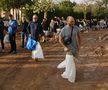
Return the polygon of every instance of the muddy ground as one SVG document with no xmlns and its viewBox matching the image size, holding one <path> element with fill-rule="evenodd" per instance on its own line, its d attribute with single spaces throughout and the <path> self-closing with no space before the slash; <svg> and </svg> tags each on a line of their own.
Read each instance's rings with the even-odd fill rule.
<svg viewBox="0 0 108 90">
<path fill-rule="evenodd" d="M 64 70 L 65 69 L 59 70 L 56 68 L 58 64 L 64 60 L 65 54 L 63 51 L 63 49 L 60 45 L 59 43 L 53 44 L 55 43 L 46 43 L 42 44 L 43 49 L 44 51 L 45 59 L 41 61 L 37 62 L 33 61 L 31 58 L 31 52 L 27 51 L 26 49 L 22 49 L 20 43 L 21 45 L 20 39 L 17 40 L 18 52 L 16 55 L 8 53 L 9 49 L 9 47 L 7 44 L 6 47 L 5 53 L 0 53 L 0 90 L 108 90 L 108 41 L 107 37 L 108 33 L 108 30 L 103 30 L 99 31 L 96 31 L 81 33 L 82 41 L 82 43 L 79 55 L 79 61 L 76 62 L 77 70 L 77 72 L 76 83 L 73 84 L 62 78 L 61 79 L 61 75 Z"/>
</svg>

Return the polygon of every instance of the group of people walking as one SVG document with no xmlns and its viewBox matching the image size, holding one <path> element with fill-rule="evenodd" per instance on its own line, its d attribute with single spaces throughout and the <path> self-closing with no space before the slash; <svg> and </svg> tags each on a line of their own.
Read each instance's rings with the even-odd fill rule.
<svg viewBox="0 0 108 90">
<path fill-rule="evenodd" d="M 36 41 L 38 42 L 40 38 L 40 36 L 44 35 L 43 34 L 42 27 L 41 28 L 41 23 L 38 22 L 38 17 L 37 15 L 33 15 L 32 21 L 31 22 L 27 22 L 26 18 L 23 16 L 21 19 L 20 30 L 21 28 L 21 42 L 22 42 L 21 46 L 22 48 L 26 48 L 26 45 L 29 37 L 30 37 Z M 9 21 L 7 30 L 4 29 L 4 23 L 1 18 L 0 23 L 0 37 L 2 49 L 1 52 L 3 53 L 5 51 L 4 48 L 5 50 L 4 45 L 4 39 L 8 39 L 6 38 L 4 37 L 7 36 L 8 33 L 8 37 L 10 44 L 10 48 L 11 46 L 9 53 L 11 53 L 16 54 L 17 52 L 17 51 L 16 36 L 18 28 L 18 24 L 16 20 L 13 19 L 13 15 L 9 15 Z M 5 36 L 5 30 L 7 34 Z"/>
<path fill-rule="evenodd" d="M 82 19 L 77 19 L 76 21 L 76 25 L 82 30 L 80 31 L 89 30 L 97 30 L 104 29 L 108 28 L 108 20 L 106 19 L 99 19 L 101 20 L 95 19 L 88 20 Z"/>
<path fill-rule="evenodd" d="M 43 59 L 44 57 L 43 52 L 41 46 L 39 42 L 41 37 L 43 42 L 46 40 L 46 36 L 48 36 L 50 31 L 53 35 L 55 40 L 55 42 L 58 38 L 60 43 L 64 48 L 65 53 L 66 51 L 66 56 L 65 60 L 61 63 L 59 64 L 57 68 L 65 68 L 65 72 L 61 75 L 63 78 L 67 79 L 71 82 L 75 82 L 76 71 L 74 59 L 77 58 L 78 58 L 78 54 L 80 47 L 81 40 L 80 39 L 80 31 L 78 27 L 78 26 L 75 25 L 75 21 L 73 17 L 68 15 L 67 20 L 64 20 L 63 16 L 62 19 L 57 19 L 59 18 L 55 17 L 51 20 L 50 26 L 50 30 L 48 27 L 47 23 L 47 19 L 43 19 L 42 23 L 39 23 L 37 15 L 33 15 L 32 21 L 28 22 L 24 16 L 21 19 L 21 25 L 20 23 L 21 32 L 22 48 L 25 48 L 28 41 L 29 36 L 30 37 L 38 43 L 38 44 L 34 50 L 32 50 L 32 58 L 36 60 L 40 59 L 39 58 Z M 8 31 L 7 31 L 9 36 L 10 46 L 11 48 L 9 53 L 13 53 L 15 54 L 17 53 L 16 40 L 16 36 L 18 25 L 17 21 L 13 19 L 13 16 L 11 15 L 9 15 L 9 22 Z M 5 35 L 4 34 L 4 24 L 2 20 L 0 18 L 0 37 L 2 49 L 2 52 L 4 52 L 4 40 L 3 40 Z M 41 49 L 39 50 L 41 51 L 37 53 L 37 48 Z M 39 55 L 37 54 L 41 54 L 41 58 Z M 60 28 L 58 31 L 57 29 L 60 27 Z"/>
<path fill-rule="evenodd" d="M 7 32 L 9 36 L 10 46 L 11 44 L 11 51 L 10 49 L 9 53 L 15 53 L 13 54 L 17 53 L 16 37 L 17 32 L 18 28 L 20 28 L 21 34 L 21 47 L 24 48 L 25 48 L 29 35 L 30 36 L 34 39 L 37 40 L 42 41 L 40 42 L 45 42 L 49 41 L 58 42 L 58 37 L 61 30 L 66 24 L 66 22 L 64 18 L 62 17 L 61 19 L 57 17 L 55 17 L 52 19 L 51 20 L 50 24 L 46 18 L 45 18 L 41 21 L 43 22 L 39 22 L 38 17 L 37 15 L 33 15 L 33 17 L 31 21 L 29 21 L 24 17 L 26 16 L 22 16 L 20 24 L 19 25 L 17 21 L 13 19 L 13 15 L 9 15 L 9 19 L 8 24 L 6 27 L 8 28 L 5 28 L 5 24 L 3 20 L 2 19 L 1 17 L 0 20 L 0 37 L 2 49 L 1 52 L 4 52 L 5 47 L 4 43 L 4 39 L 5 35 Z M 36 31 L 34 30 L 35 28 L 36 30 Z M 5 31 L 6 33 L 4 33 Z"/>
<path fill-rule="evenodd" d="M 8 38 L 10 42 L 11 49 L 10 49 L 9 53 L 15 53 L 13 54 L 17 53 L 16 46 L 16 39 L 15 35 L 16 37 L 17 27 L 18 25 L 16 20 L 14 20 L 12 15 L 9 15 L 9 23 L 7 32 L 8 32 L 9 37 Z M 0 37 L 2 49 L 1 52 L 4 52 L 5 47 L 4 46 L 4 35 L 5 37 L 4 31 L 5 33 L 4 28 L 4 21 L 3 23 L 2 18 L 0 18 Z"/>
</svg>

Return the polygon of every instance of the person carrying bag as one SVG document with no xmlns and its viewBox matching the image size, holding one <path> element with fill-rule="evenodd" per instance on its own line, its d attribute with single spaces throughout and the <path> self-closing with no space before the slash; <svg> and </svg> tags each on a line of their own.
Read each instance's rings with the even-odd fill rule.
<svg viewBox="0 0 108 90">
<path fill-rule="evenodd" d="M 30 37 L 29 36 L 26 47 L 29 51 L 35 50 L 37 43 L 37 41 L 36 41 Z"/>
<path fill-rule="evenodd" d="M 33 15 L 33 20 L 29 24 L 27 29 L 28 29 L 29 37 L 31 37 L 33 42 L 32 43 L 34 43 L 32 44 L 33 46 L 32 46 L 33 48 L 31 50 L 32 51 L 32 58 L 33 60 L 38 61 L 38 59 L 44 59 L 43 51 L 39 42 L 39 37 L 40 37 L 40 35 L 42 35 L 44 33 L 42 32 L 42 27 L 41 27 L 41 24 L 38 22 L 38 16 L 37 15 Z M 28 41 L 30 40 L 30 38 L 29 39 Z M 29 43 L 29 42 L 26 42 Z M 34 45 L 33 44 L 34 44 Z"/>
<path fill-rule="evenodd" d="M 75 24 L 75 21 L 73 17 L 72 16 L 68 16 L 67 19 L 67 24 L 62 30 L 60 33 L 59 38 L 60 43 L 64 48 L 65 53 L 66 51 L 66 56 L 64 61 L 57 66 L 57 68 L 65 68 L 65 70 L 61 76 L 63 77 L 61 78 L 68 79 L 69 82 L 74 83 L 75 83 L 76 75 L 76 69 L 75 60 L 74 62 L 75 58 L 77 58 L 79 50 L 80 45 L 80 41 L 79 28 L 73 24 Z"/>
<path fill-rule="evenodd" d="M 4 38 L 4 43 L 10 43 L 9 37 L 9 33 L 7 33 Z"/>
</svg>

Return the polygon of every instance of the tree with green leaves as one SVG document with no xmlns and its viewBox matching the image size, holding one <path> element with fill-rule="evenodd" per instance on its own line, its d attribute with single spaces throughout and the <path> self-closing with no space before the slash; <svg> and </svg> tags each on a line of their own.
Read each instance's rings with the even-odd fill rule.
<svg viewBox="0 0 108 90">
<path fill-rule="evenodd" d="M 102 0 L 103 4 L 104 4 L 105 8 L 108 8 L 108 0 Z"/>
<path fill-rule="evenodd" d="M 47 14 L 49 11 L 53 11 L 54 9 L 54 5 L 53 0 L 33 0 L 34 4 L 32 6 L 34 13 L 37 13 L 44 12 L 44 18 L 47 18 Z"/>
<path fill-rule="evenodd" d="M 9 10 L 13 8 L 20 8 L 22 6 L 27 5 L 25 4 L 32 2 L 29 0 L 0 0 L 0 8 L 2 8 L 4 10 Z"/>
<path fill-rule="evenodd" d="M 22 8 L 26 6 L 26 4 L 28 4 L 32 2 L 31 0 L 1 0 L 0 3 L 0 9 L 4 11 L 8 11 L 6 12 L 10 13 L 10 10 L 14 10 L 12 11 L 13 15 L 16 13 L 16 19 L 19 19 L 19 10 L 23 11 L 22 10 Z M 15 11 L 16 11 L 16 12 L 15 13 Z"/>
<path fill-rule="evenodd" d="M 73 3 L 69 0 L 65 0 L 61 2 L 60 2 L 57 7 L 58 10 L 59 8 L 60 13 L 59 11 L 60 14 L 65 16 L 72 15 L 73 15 L 73 8 L 76 4 L 74 1 Z"/>
</svg>

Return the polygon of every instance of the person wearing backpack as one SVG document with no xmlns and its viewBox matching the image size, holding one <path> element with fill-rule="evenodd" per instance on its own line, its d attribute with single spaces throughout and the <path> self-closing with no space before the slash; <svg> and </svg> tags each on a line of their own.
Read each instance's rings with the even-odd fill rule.
<svg viewBox="0 0 108 90">
<path fill-rule="evenodd" d="M 8 29 L 9 37 L 11 48 L 10 52 L 9 53 L 17 54 L 15 53 L 17 53 L 16 44 L 16 34 L 18 25 L 17 21 L 13 19 L 13 15 L 10 14 L 9 17 L 9 25 Z"/>
</svg>

